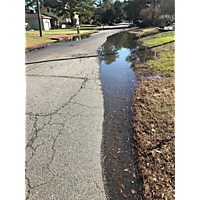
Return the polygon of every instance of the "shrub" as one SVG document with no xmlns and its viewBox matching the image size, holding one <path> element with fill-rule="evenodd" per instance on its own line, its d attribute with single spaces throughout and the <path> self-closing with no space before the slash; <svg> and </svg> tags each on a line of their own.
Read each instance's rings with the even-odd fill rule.
<svg viewBox="0 0 200 200">
<path fill-rule="evenodd" d="M 92 23 L 92 21 L 86 21 L 85 24 L 87 24 L 91 25 Z"/>
<path fill-rule="evenodd" d="M 100 26 L 101 26 L 101 23 L 100 22 L 96 22 L 98 23 L 95 25 Z"/>
<path fill-rule="evenodd" d="M 98 21 L 97 23 L 97 20 L 93 20 L 92 25 L 97 25 Z"/>
</svg>

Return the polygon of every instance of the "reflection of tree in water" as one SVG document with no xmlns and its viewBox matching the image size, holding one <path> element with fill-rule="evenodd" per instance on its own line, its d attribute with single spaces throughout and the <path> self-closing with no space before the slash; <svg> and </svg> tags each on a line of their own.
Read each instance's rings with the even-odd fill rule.
<svg viewBox="0 0 200 200">
<path fill-rule="evenodd" d="M 100 60 L 102 63 L 103 59 L 106 64 L 110 64 L 116 61 L 117 57 L 118 59 L 119 57 L 118 51 L 122 49 L 122 48 L 126 48 L 129 49 L 130 53 L 126 58 L 127 63 L 128 62 L 132 62 L 133 67 L 136 60 L 141 60 L 139 61 L 144 62 L 149 54 L 151 52 L 148 50 L 140 50 L 140 52 L 137 48 L 137 40 L 135 40 L 135 36 L 134 35 L 127 32 L 123 32 L 116 34 L 107 38 L 107 40 L 100 48 L 98 52 L 101 55 Z"/>
<path fill-rule="evenodd" d="M 119 57 L 118 52 L 120 49 L 125 48 L 130 48 L 131 46 L 130 42 L 131 43 L 135 43 L 131 38 L 129 33 L 125 32 L 121 32 L 121 33 L 116 34 L 107 38 L 107 41 L 101 46 L 99 50 L 99 54 L 103 56 L 100 57 L 101 62 L 103 59 L 106 64 L 112 64 L 110 63 L 115 62 L 118 57 Z M 107 55 L 108 54 L 110 55 Z"/>
</svg>

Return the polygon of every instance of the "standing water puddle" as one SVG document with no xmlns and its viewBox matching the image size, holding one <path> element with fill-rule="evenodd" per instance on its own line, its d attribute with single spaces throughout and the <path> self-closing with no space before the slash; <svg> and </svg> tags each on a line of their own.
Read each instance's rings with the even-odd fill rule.
<svg viewBox="0 0 200 200">
<path fill-rule="evenodd" d="M 104 107 L 105 111 L 103 129 L 103 136 L 102 149 L 104 158 L 103 169 L 106 180 L 106 189 L 108 197 L 113 200 L 124 199 L 132 199 L 130 200 L 140 199 L 139 194 L 139 190 L 142 184 L 142 181 L 138 171 L 137 162 L 138 158 L 134 143 L 133 136 L 132 119 L 133 115 L 131 109 L 133 101 L 133 96 L 135 91 L 135 87 L 138 83 L 135 74 L 133 70 L 134 64 L 139 59 L 142 63 L 148 58 L 153 58 L 154 53 L 147 49 L 139 50 L 139 45 L 141 48 L 141 43 L 135 39 L 135 36 L 126 32 L 122 32 L 109 37 L 108 37 L 106 42 L 99 48 L 99 52 L 101 65 L 101 78 L 104 97 Z"/>
</svg>

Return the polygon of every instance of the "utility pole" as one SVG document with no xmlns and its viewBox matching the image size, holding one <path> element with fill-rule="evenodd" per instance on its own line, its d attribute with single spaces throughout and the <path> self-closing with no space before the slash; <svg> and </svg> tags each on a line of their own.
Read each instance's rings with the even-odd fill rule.
<svg viewBox="0 0 200 200">
<path fill-rule="evenodd" d="M 42 33 L 41 22 L 40 10 L 39 5 L 39 0 L 35 0 L 37 1 L 37 9 L 38 17 L 38 21 L 40 33 L 40 37 L 42 37 Z"/>
<path fill-rule="evenodd" d="M 101 0 L 100 1 L 100 24 L 102 24 L 102 5 Z"/>
<path fill-rule="evenodd" d="M 153 25 L 154 27 L 154 19 L 155 7 L 155 0 L 154 1 L 153 13 L 152 17 Z"/>
<path fill-rule="evenodd" d="M 154 25 L 154 19 L 155 7 L 155 1 L 157 0 L 154 0 L 153 15 L 152 15 L 153 27 Z"/>
</svg>

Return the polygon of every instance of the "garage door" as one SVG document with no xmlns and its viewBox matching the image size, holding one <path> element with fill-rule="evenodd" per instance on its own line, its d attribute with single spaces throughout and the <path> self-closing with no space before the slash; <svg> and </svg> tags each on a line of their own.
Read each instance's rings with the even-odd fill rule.
<svg viewBox="0 0 200 200">
<path fill-rule="evenodd" d="M 44 30 L 49 30 L 49 23 L 50 22 L 46 21 L 44 23 Z"/>
</svg>

